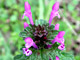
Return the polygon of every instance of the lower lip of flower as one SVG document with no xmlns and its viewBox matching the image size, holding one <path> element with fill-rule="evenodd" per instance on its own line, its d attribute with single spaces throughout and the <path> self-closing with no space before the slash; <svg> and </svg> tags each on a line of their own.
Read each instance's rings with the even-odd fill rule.
<svg viewBox="0 0 80 60">
<path fill-rule="evenodd" d="M 26 52 L 29 53 L 29 51 Z"/>
</svg>

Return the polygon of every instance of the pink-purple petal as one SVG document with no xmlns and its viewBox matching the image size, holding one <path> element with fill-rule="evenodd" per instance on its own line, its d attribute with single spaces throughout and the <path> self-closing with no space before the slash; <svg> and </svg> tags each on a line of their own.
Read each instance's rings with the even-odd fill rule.
<svg viewBox="0 0 80 60">
<path fill-rule="evenodd" d="M 32 39 L 33 38 L 28 37 L 26 39 L 25 37 L 25 42 L 26 42 L 25 46 L 26 48 L 30 48 L 32 46 L 37 49 L 38 49 L 38 47 Z"/>
<path fill-rule="evenodd" d="M 59 60 L 59 58 L 60 57 L 56 56 L 56 60 Z"/>
<path fill-rule="evenodd" d="M 32 51 L 31 50 L 27 50 L 25 54 L 27 55 L 25 56 L 28 56 L 32 54 Z"/>
<path fill-rule="evenodd" d="M 31 10 L 30 4 L 27 2 L 26 1 L 24 5 L 26 6 L 24 6 L 25 10 L 26 11 Z"/>
<path fill-rule="evenodd" d="M 25 37 L 25 42 L 26 42 L 25 46 L 26 48 L 30 48 L 33 44 L 33 40 L 29 37 L 27 37 L 26 39 Z"/>
<path fill-rule="evenodd" d="M 51 25 L 51 23 L 54 17 L 57 16 L 55 11 L 51 11 L 50 17 L 49 20 L 49 25 Z"/>
<path fill-rule="evenodd" d="M 60 31 L 56 37 L 52 40 L 52 44 L 55 44 L 53 43 L 57 42 L 61 44 L 58 48 L 58 49 L 63 50 L 65 48 L 64 43 L 65 41 L 63 35 L 64 37 L 65 32 L 64 31 Z M 64 48 L 61 48 L 62 47 Z"/>
<path fill-rule="evenodd" d="M 60 44 L 62 45 L 58 46 L 58 49 L 63 50 L 64 50 L 65 46 L 64 44 Z"/>
<path fill-rule="evenodd" d="M 25 53 L 28 49 L 29 48 L 27 48 L 22 48 L 23 52 L 24 55 Z"/>
<path fill-rule="evenodd" d="M 54 29 L 57 30 L 59 30 L 59 24 L 58 23 L 56 24 Z"/>
<path fill-rule="evenodd" d="M 29 18 L 30 22 L 33 26 L 34 24 L 32 16 L 30 17 Z"/>
<path fill-rule="evenodd" d="M 24 24 L 24 28 L 29 27 L 29 26 L 25 21 Z"/>
<path fill-rule="evenodd" d="M 59 38 L 61 44 L 64 44 L 65 41 L 63 37 L 61 38 Z"/>
<path fill-rule="evenodd" d="M 53 5 L 52 9 L 49 20 L 49 26 L 50 26 L 52 21 L 54 17 L 58 16 L 58 18 L 60 18 L 59 11 L 58 13 L 59 6 L 59 2 L 57 2 Z"/>
<path fill-rule="evenodd" d="M 37 49 L 38 49 L 38 47 L 35 43 L 34 41 L 33 43 L 33 47 Z"/>
<path fill-rule="evenodd" d="M 27 57 L 28 56 L 32 54 L 32 51 L 27 48 L 23 48 L 22 51 L 23 49 L 23 55 L 24 53 Z"/>
<path fill-rule="evenodd" d="M 60 31 L 58 34 L 58 37 L 61 38 L 64 36 L 65 32 L 64 31 Z"/>
<path fill-rule="evenodd" d="M 34 23 L 32 17 L 31 8 L 29 3 L 27 2 L 25 2 L 25 8 L 24 6 L 25 10 L 25 11 L 22 17 L 23 20 L 24 16 L 27 16 L 29 19 L 31 24 L 34 25 Z"/>
<path fill-rule="evenodd" d="M 63 37 L 62 38 L 58 38 L 58 36 L 56 40 L 55 38 L 55 42 L 57 42 L 61 44 L 64 44 L 64 40 L 65 41 Z"/>
<path fill-rule="evenodd" d="M 58 11 L 59 7 L 59 2 L 57 2 L 53 5 L 52 10 Z"/>
<path fill-rule="evenodd" d="M 57 43 L 59 39 L 57 35 L 52 41 L 52 43 L 53 45 L 56 41 Z"/>
</svg>

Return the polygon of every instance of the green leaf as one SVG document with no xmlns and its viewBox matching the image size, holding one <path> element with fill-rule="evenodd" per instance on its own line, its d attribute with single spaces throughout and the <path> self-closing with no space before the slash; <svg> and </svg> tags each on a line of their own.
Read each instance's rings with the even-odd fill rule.
<svg viewBox="0 0 80 60">
<path fill-rule="evenodd" d="M 48 37 L 48 40 L 53 40 L 54 38 L 53 34 L 52 36 Z"/>
<path fill-rule="evenodd" d="M 57 57 L 58 56 L 60 59 L 61 60 L 75 60 L 73 54 L 68 52 L 60 52 L 60 50 L 56 50 L 55 52 Z"/>
<path fill-rule="evenodd" d="M 51 60 L 55 60 L 56 56 L 55 57 L 55 52 L 53 51 L 49 53 L 49 55 L 51 59 Z"/>
<path fill-rule="evenodd" d="M 64 58 L 61 58 L 61 60 L 75 60 L 73 55 L 71 53 L 65 52 L 60 53 L 63 54 L 60 56 Z"/>
<path fill-rule="evenodd" d="M 38 53 L 34 52 L 29 56 L 29 60 L 37 60 L 37 54 Z"/>
<path fill-rule="evenodd" d="M 59 46 L 55 44 L 57 43 L 55 43 L 52 47 L 51 49 L 43 49 L 37 50 L 31 49 L 33 53 L 29 56 L 24 55 L 22 54 L 23 55 L 18 55 L 14 57 L 14 60 L 49 60 L 51 57 L 51 60 L 55 60 L 56 58 L 57 55 L 60 59 L 61 60 L 74 60 L 74 56 L 70 53 L 66 52 L 68 53 L 64 52 L 60 52 L 62 51 L 57 48 L 54 48 Z M 54 51 L 54 49 L 55 49 L 55 50 Z"/>
<path fill-rule="evenodd" d="M 28 32 L 32 32 L 31 31 L 30 27 L 26 27 L 26 29 L 24 29 Z"/>
<path fill-rule="evenodd" d="M 26 37 L 31 37 L 31 38 L 35 37 L 31 34 L 24 31 L 22 33 L 21 31 L 19 35 L 21 38 L 22 36 L 24 40 Z"/>
<path fill-rule="evenodd" d="M 16 56 L 15 55 L 14 60 L 26 60 L 30 57 L 22 54 L 21 54 Z"/>
<path fill-rule="evenodd" d="M 18 60 L 24 55 L 18 55 L 14 57 L 14 60 Z"/>
<path fill-rule="evenodd" d="M 49 29 L 54 30 L 55 25 L 52 24 L 49 28 Z"/>
<path fill-rule="evenodd" d="M 47 36 L 48 41 L 49 40 L 53 40 L 55 38 L 59 31 L 55 30 L 51 31 L 50 31 Z"/>
<path fill-rule="evenodd" d="M 49 60 L 49 54 L 48 53 L 50 52 L 43 52 L 46 50 L 44 49 L 45 50 L 41 49 L 40 54 L 38 57 L 39 57 L 39 60 Z"/>
<path fill-rule="evenodd" d="M 22 32 L 20 32 L 19 36 L 22 37 L 27 37 L 27 35 L 28 33 L 24 31 Z"/>
<path fill-rule="evenodd" d="M 49 45 L 47 44 L 52 45 L 52 42 L 50 41 L 45 44 Z"/>
</svg>

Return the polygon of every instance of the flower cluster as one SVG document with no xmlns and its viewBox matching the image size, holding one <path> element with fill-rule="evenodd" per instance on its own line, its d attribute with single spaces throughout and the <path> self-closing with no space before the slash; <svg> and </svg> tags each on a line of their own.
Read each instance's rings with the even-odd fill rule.
<svg viewBox="0 0 80 60">
<path fill-rule="evenodd" d="M 58 16 L 58 18 L 60 18 L 59 11 L 58 13 L 59 6 L 59 2 L 57 2 L 53 5 L 52 10 L 50 15 L 49 24 L 50 25 L 44 24 L 41 26 L 40 24 L 36 26 L 33 21 L 32 17 L 31 8 L 28 2 L 25 2 L 25 11 L 22 17 L 23 19 L 25 15 L 26 16 L 29 18 L 31 25 L 30 25 L 25 22 L 24 23 L 24 28 L 26 32 L 26 28 L 27 30 L 29 26 L 32 26 L 32 28 L 30 32 L 31 33 L 33 37 L 31 37 L 29 36 L 24 38 L 25 44 L 26 42 L 25 47 L 27 48 L 23 48 L 23 54 L 25 54 L 27 56 L 31 55 L 32 53 L 31 49 L 30 51 L 29 48 L 33 48 L 37 50 L 40 49 L 44 49 L 42 48 L 48 49 L 52 47 L 52 44 L 53 46 L 56 42 L 61 44 L 57 47 L 59 48 L 57 49 L 64 50 L 65 47 L 64 42 L 64 37 L 63 37 L 65 33 L 64 31 L 60 31 L 58 32 L 59 28 L 59 24 L 54 25 L 56 26 L 51 25 L 51 23 L 54 17 Z M 60 57 L 56 56 L 56 60 L 59 60 L 59 58 Z M 55 32 L 57 32 L 59 33 L 55 36 L 54 35 Z M 29 34 L 29 32 L 28 32 L 25 34 Z M 51 35 L 53 37 L 51 40 Z M 53 34 L 53 35 L 50 34 L 54 33 Z M 54 26 L 54 30 L 53 28 Z"/>
</svg>

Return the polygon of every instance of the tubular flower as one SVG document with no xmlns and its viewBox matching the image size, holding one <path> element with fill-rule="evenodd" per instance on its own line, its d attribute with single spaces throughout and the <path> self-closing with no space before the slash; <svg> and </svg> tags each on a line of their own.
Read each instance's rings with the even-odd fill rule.
<svg viewBox="0 0 80 60">
<path fill-rule="evenodd" d="M 33 40 L 29 37 L 27 37 L 26 39 L 25 37 L 25 42 L 26 42 L 25 46 L 26 48 L 30 48 L 33 44 Z"/>
<path fill-rule="evenodd" d="M 49 25 L 51 25 L 51 23 L 54 17 L 58 16 L 58 18 L 60 18 L 59 11 L 58 13 L 59 6 L 59 2 L 57 2 L 53 5 L 52 9 L 49 20 Z"/>
<path fill-rule="evenodd" d="M 30 48 L 32 46 L 35 48 L 39 48 L 37 46 L 30 37 L 26 37 L 28 38 L 25 38 L 25 42 L 26 42 L 25 46 L 26 48 Z"/>
<path fill-rule="evenodd" d="M 62 37 L 63 38 L 59 38 L 57 35 L 52 41 L 53 44 L 56 42 L 63 44 L 64 44 L 64 38 Z"/>
<path fill-rule="evenodd" d="M 64 42 L 64 38 L 63 37 L 65 33 L 64 31 L 60 31 L 56 37 L 55 36 L 54 40 L 52 40 L 53 45 L 56 41 L 57 42 L 63 44 Z M 63 32 L 64 32 L 64 33 L 63 34 Z"/>
<path fill-rule="evenodd" d="M 27 16 L 29 19 L 31 24 L 34 25 L 34 23 L 32 17 L 31 8 L 28 2 L 25 2 L 25 8 L 24 6 L 25 10 L 25 11 L 22 17 L 23 20 L 24 16 Z"/>
<path fill-rule="evenodd" d="M 65 46 L 64 46 L 64 38 L 63 37 L 65 33 L 64 31 L 60 31 L 57 36 L 52 40 L 52 42 L 54 44 L 55 42 L 58 42 L 59 43 L 62 44 L 57 48 L 61 50 L 64 50 Z M 62 47 L 62 49 L 59 48 Z M 63 47 L 62 46 L 63 46 Z"/>
<path fill-rule="evenodd" d="M 24 28 L 28 27 L 29 26 L 25 21 L 24 24 Z"/>
<path fill-rule="evenodd" d="M 56 60 L 59 60 L 59 58 L 60 57 L 56 56 Z"/>
<path fill-rule="evenodd" d="M 23 48 L 23 55 L 24 53 L 27 57 L 28 56 L 32 54 L 32 51 L 26 48 Z"/>
</svg>

